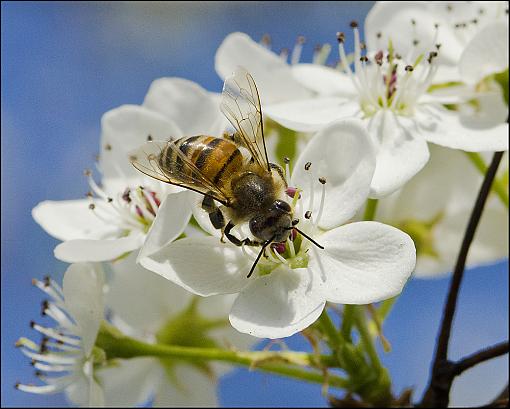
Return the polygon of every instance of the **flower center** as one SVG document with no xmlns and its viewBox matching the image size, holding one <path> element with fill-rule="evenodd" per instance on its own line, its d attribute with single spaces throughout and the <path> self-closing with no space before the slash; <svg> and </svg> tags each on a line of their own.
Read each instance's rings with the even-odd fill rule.
<svg viewBox="0 0 510 409">
<path fill-rule="evenodd" d="M 86 194 L 90 201 L 89 209 L 102 221 L 109 225 L 116 225 L 124 236 L 133 230 L 140 230 L 146 233 L 154 220 L 158 209 L 161 203 L 157 192 L 141 186 L 134 188 L 128 187 L 114 196 L 110 196 L 100 187 L 96 183 L 92 177 L 91 172 L 85 171 L 91 191 Z"/>
<path fill-rule="evenodd" d="M 358 93 L 360 108 L 366 117 L 370 117 L 381 109 L 389 109 L 399 115 L 410 116 L 414 114 L 414 109 L 421 95 L 425 93 L 429 87 L 437 70 L 436 59 L 440 45 L 435 45 L 436 49 L 430 52 L 424 62 L 424 54 L 416 55 L 415 50 L 420 41 L 415 39 L 409 55 L 404 58 L 394 50 L 390 39 L 387 50 L 378 50 L 370 59 L 367 54 L 365 44 L 361 42 L 357 22 L 351 22 L 354 38 L 354 65 L 352 70 L 345 50 L 344 45 L 345 37 L 344 33 L 337 33 L 337 39 L 339 44 L 340 66 L 351 79 Z M 436 36 L 438 26 L 436 24 Z"/>
</svg>

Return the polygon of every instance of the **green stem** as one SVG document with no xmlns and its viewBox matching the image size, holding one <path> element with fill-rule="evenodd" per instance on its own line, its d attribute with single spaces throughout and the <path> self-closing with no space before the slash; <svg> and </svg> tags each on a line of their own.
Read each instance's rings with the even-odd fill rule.
<svg viewBox="0 0 510 409">
<path fill-rule="evenodd" d="M 345 304 L 343 308 L 341 331 L 341 332 L 345 340 L 351 342 L 351 331 L 354 320 L 354 307 L 353 305 L 349 305 Z"/>
<path fill-rule="evenodd" d="M 394 297 L 383 301 L 380 306 L 377 310 L 377 315 L 382 324 L 385 320 L 389 314 L 398 298 L 398 296 Z"/>
<path fill-rule="evenodd" d="M 505 185 L 501 179 L 495 178 L 493 182 L 492 189 L 498 196 L 508 210 L 509 204 L 509 199 L 508 194 L 506 190 Z M 465 152 L 465 153 L 472 163 L 479 171 L 483 176 L 487 171 L 488 167 L 480 154 L 476 152 Z"/>
<path fill-rule="evenodd" d="M 298 352 L 252 351 L 244 352 L 211 348 L 184 347 L 175 345 L 157 344 L 150 344 L 134 339 L 123 334 L 109 324 L 103 323 L 96 340 L 96 346 L 102 349 L 106 354 L 107 359 L 121 358 L 126 359 L 143 356 L 187 360 L 192 362 L 213 361 L 220 361 L 259 370 L 309 382 L 323 384 L 325 380 L 322 373 L 302 369 L 295 366 L 315 366 L 318 359 L 322 366 L 333 366 L 337 363 L 332 357 L 322 355 L 318 357 L 313 354 Z M 330 386 L 341 388 L 349 388 L 349 382 L 338 376 L 330 375 L 327 380 Z"/>
<path fill-rule="evenodd" d="M 327 336 L 328 340 L 327 339 L 328 344 L 332 350 L 337 350 L 340 345 L 344 343 L 343 337 L 332 322 L 331 318 L 327 312 L 326 307 L 319 318 L 319 322 L 322 328 L 324 334 Z"/>
<path fill-rule="evenodd" d="M 373 367 L 380 373 L 383 369 L 379 357 L 373 343 L 373 340 L 368 330 L 364 313 L 364 311 L 359 308 L 355 306 L 354 316 L 355 324 L 358 329 L 364 348 L 370 358 Z"/>
<path fill-rule="evenodd" d="M 378 199 L 367 199 L 363 220 L 368 221 L 373 221 L 375 218 L 376 211 L 378 203 Z"/>
</svg>

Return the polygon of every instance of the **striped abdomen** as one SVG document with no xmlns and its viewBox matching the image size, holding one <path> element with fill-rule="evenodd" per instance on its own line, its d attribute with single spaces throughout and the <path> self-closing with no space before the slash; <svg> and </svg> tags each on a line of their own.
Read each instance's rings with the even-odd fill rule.
<svg viewBox="0 0 510 409">
<path fill-rule="evenodd" d="M 210 179 L 216 186 L 221 187 L 229 181 L 232 174 L 240 170 L 243 164 L 243 157 L 235 144 L 228 140 L 210 136 L 201 135 L 197 136 L 180 138 L 174 144 L 200 171 L 203 175 Z M 183 171 L 190 176 L 193 172 L 186 168 L 176 152 L 171 149 L 171 147 L 167 147 L 161 154 L 160 161 L 163 166 L 169 169 L 174 169 L 179 173 Z"/>
</svg>

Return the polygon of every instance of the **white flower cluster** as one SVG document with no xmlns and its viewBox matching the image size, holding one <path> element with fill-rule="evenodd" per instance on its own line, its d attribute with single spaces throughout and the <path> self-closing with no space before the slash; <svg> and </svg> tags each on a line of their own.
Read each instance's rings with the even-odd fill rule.
<svg viewBox="0 0 510 409">
<path fill-rule="evenodd" d="M 508 150 L 508 109 L 494 75 L 508 69 L 508 34 L 507 3 L 436 4 L 377 2 L 365 19 L 365 43 L 356 22 L 351 23 L 352 33 L 337 33 L 340 63 L 334 67 L 322 65 L 331 47 L 323 46 L 317 51 L 312 64 L 298 62 L 303 40 L 299 39 L 290 62 L 240 32 L 227 36 L 215 54 L 216 71 L 224 80 L 241 67 L 252 75 L 259 91 L 264 119 L 296 132 L 294 137 L 307 144 L 285 170 L 288 200 L 299 223 L 284 242 L 269 243 L 263 248 L 223 241 L 224 232 L 214 228 L 207 212 L 200 207 L 203 195 L 143 175 L 130 164 L 130 153 L 145 143 L 201 135 L 221 138 L 230 128 L 220 109 L 221 96 L 182 78 L 164 78 L 154 81 L 141 105 L 125 105 L 104 113 L 98 167 L 102 180 L 98 184 L 90 171 L 85 172 L 91 189 L 86 199 L 42 202 L 33 209 L 33 217 L 47 232 L 63 242 L 55 248 L 55 257 L 72 264 L 65 275 L 62 289 L 51 280 L 34 283 L 51 297 L 43 311 L 57 323 L 55 328 L 32 325 L 45 336 L 40 346 L 22 337 L 18 344 L 33 362 L 45 386 L 17 385 L 20 390 L 39 393 L 66 391 L 73 402 L 82 405 L 135 405 L 151 399 L 158 406 L 215 405 L 214 377 L 225 369 L 213 364 L 205 366 L 148 357 L 123 360 L 106 366 L 94 346 L 101 322 L 106 318 L 125 333 L 147 342 L 185 346 L 218 346 L 225 342 L 238 349 L 249 348 L 256 338 L 279 338 L 291 336 L 315 323 L 327 303 L 370 304 L 399 295 L 416 266 L 416 275 L 431 276 L 450 271 L 481 178 L 464 154 L 453 149 L 471 152 L 488 152 Z M 498 196 L 493 194 L 469 259 L 471 265 L 496 261 L 508 254 L 507 209 Z M 376 220 L 361 220 L 364 204 L 379 198 Z M 246 222 L 231 230 L 236 236 L 254 238 Z M 354 42 L 354 53 L 348 56 L 344 45 Z M 269 147 L 269 162 L 279 161 Z M 43 372 L 62 374 L 54 378 Z"/>
</svg>

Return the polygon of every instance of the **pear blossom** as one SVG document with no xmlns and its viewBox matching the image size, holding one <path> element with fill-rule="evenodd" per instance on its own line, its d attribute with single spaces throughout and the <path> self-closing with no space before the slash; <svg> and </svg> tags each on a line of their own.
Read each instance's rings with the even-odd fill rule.
<svg viewBox="0 0 510 409">
<path fill-rule="evenodd" d="M 125 105 L 107 112 L 102 118 L 101 150 L 98 165 L 102 178 L 101 186 L 95 182 L 90 171 L 86 172 L 91 190 L 85 199 L 41 202 L 33 209 L 32 216 L 49 234 L 64 242 L 55 248 L 55 256 L 61 260 L 69 262 L 100 261 L 113 260 L 141 247 L 160 207 L 179 210 L 179 229 L 184 230 L 191 214 L 187 209 L 185 195 L 177 194 L 181 189 L 161 183 L 136 171 L 129 162 L 129 152 L 140 146 L 148 139 L 166 140 L 172 137 L 176 138 L 186 135 L 202 134 L 221 135 L 226 126 L 226 120 L 220 113 L 218 95 L 207 91 L 191 81 L 178 78 L 162 78 L 153 82 L 141 106 Z"/>
<path fill-rule="evenodd" d="M 34 285 L 46 293 L 49 299 L 43 303 L 43 314 L 55 321 L 55 327 L 48 327 L 32 322 L 31 327 L 44 336 L 40 345 L 26 338 L 22 338 L 16 343 L 25 356 L 31 359 L 37 376 L 45 385 L 30 385 L 18 383 L 16 388 L 27 393 L 46 394 L 64 391 L 72 402 L 80 406 L 101 406 L 105 403 L 103 391 L 95 378 L 94 365 L 99 358 L 93 349 L 104 311 L 102 272 L 98 265 L 83 263 L 71 265 L 65 272 L 62 289 L 54 280 L 47 278 L 43 281 L 33 280 Z"/>
<path fill-rule="evenodd" d="M 262 89 L 274 88 L 267 100 L 262 97 L 264 112 L 271 118 L 285 127 L 302 132 L 316 132 L 337 119 L 356 117 L 363 120 L 377 147 L 377 165 L 371 187 L 370 197 L 380 198 L 400 188 L 424 166 L 429 157 L 427 141 L 469 151 L 483 151 L 506 150 L 508 146 L 508 124 L 474 124 L 457 112 L 446 109 L 442 104 L 461 101 L 458 96 L 427 93 L 437 70 L 437 59 L 442 51 L 435 46 L 425 54 L 415 55 L 406 60 L 390 42 L 387 50 L 378 49 L 364 52 L 365 45 L 361 43 L 357 24 L 353 23 L 354 45 L 354 70 L 350 68 L 344 47 L 345 35 L 339 32 L 339 50 L 343 71 L 319 65 L 309 64 L 299 64 L 291 67 L 278 65 L 276 56 L 241 33 L 230 34 L 218 49 L 216 57 L 216 70 L 223 76 L 227 68 L 238 63 L 253 71 L 254 79 Z M 293 81 L 298 80 L 301 84 L 298 90 L 305 86 L 313 93 L 297 97 L 293 94 L 284 94 L 282 89 L 279 99 L 273 96 L 280 89 L 276 81 L 271 80 L 272 71 L 284 71 L 293 75 Z M 244 49 L 247 58 L 241 60 L 236 57 Z"/>
<path fill-rule="evenodd" d="M 482 177 L 465 155 L 458 151 L 431 145 L 431 160 L 417 176 L 403 188 L 378 202 L 377 219 L 406 231 L 413 238 L 417 249 L 417 263 L 414 277 L 427 278 L 439 277 L 452 271 L 477 194 L 482 182 Z M 472 267 L 489 264 L 508 257 L 508 210 L 493 191 L 488 199 L 467 258 L 467 266 Z M 497 177 L 508 175 L 508 154 L 505 155 Z"/>
<path fill-rule="evenodd" d="M 251 347 L 256 339 L 235 330 L 230 326 L 227 316 L 233 300 L 231 296 L 220 296 L 204 298 L 197 297 L 174 284 L 136 264 L 136 256 L 132 254 L 126 258 L 111 264 L 112 275 L 105 301 L 113 323 L 127 335 L 147 342 L 172 345 L 196 347 L 219 347 L 245 350 Z M 106 405 L 125 406 L 141 405 L 151 399 L 155 407 L 178 407 L 217 406 L 217 377 L 229 370 L 228 366 L 215 363 L 193 363 L 165 358 L 145 357 L 139 357 L 125 360 L 116 360 L 115 364 L 97 371 L 97 377 L 104 390 Z"/>
<path fill-rule="evenodd" d="M 165 245 L 155 246 L 137 259 L 141 265 L 195 294 L 206 297 L 221 294 L 237 294 L 229 316 L 231 324 L 239 331 L 258 337 L 277 338 L 289 336 L 307 327 L 317 319 L 327 301 L 339 303 L 362 304 L 379 301 L 400 293 L 415 264 L 415 247 L 410 237 L 396 228 L 375 222 L 347 223 L 367 199 L 375 166 L 375 149 L 372 141 L 359 119 L 333 122 L 314 137 L 296 162 L 288 190 L 300 232 L 295 229 L 286 243 L 274 243 L 266 248 L 251 277 L 246 278 L 260 250 L 221 242 L 217 236 L 184 238 Z M 240 225 L 236 234 L 247 234 L 246 226 Z M 198 223 L 205 223 L 204 219 L 197 218 Z"/>
<path fill-rule="evenodd" d="M 365 22 L 366 39 L 369 49 L 382 49 L 391 40 L 395 48 L 402 52 L 416 55 L 427 52 L 437 44 L 441 44 L 441 52 L 438 58 L 439 71 L 436 80 L 440 82 L 466 80 L 478 82 L 483 76 L 502 71 L 508 67 L 508 1 L 476 2 L 376 2 L 367 16 Z M 416 41 L 409 42 L 410 38 Z"/>
</svg>

